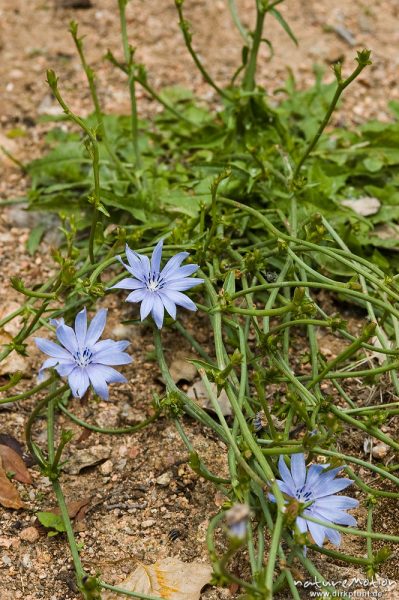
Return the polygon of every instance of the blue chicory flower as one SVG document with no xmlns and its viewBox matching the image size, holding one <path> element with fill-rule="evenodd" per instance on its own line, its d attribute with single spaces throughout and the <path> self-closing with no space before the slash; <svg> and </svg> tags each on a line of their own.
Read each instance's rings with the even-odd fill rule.
<svg viewBox="0 0 399 600">
<path fill-rule="evenodd" d="M 98 341 L 105 327 L 107 310 L 102 308 L 94 317 L 88 328 L 86 307 L 77 314 L 75 321 L 75 329 L 64 324 L 64 319 L 50 321 L 56 326 L 56 336 L 61 344 L 61 346 L 47 339 L 35 338 L 36 344 L 41 351 L 50 356 L 43 364 L 39 372 L 39 380 L 44 378 L 44 369 L 54 368 L 61 377 L 68 377 L 68 382 L 73 395 L 78 398 L 82 398 L 91 383 L 96 394 L 105 400 L 109 398 L 108 384 L 115 382 L 127 382 L 126 378 L 109 365 L 121 365 L 130 363 L 133 359 L 124 351 L 130 343 L 129 341 L 114 341 L 109 339 Z"/>
<path fill-rule="evenodd" d="M 133 251 L 126 244 L 126 256 L 129 264 L 124 263 L 120 256 L 116 257 L 133 277 L 127 277 L 111 287 L 132 290 L 125 300 L 129 302 L 141 302 L 140 312 L 141 320 L 145 319 L 150 312 L 158 328 L 162 327 L 165 309 L 174 320 L 176 316 L 176 305 L 181 306 L 189 310 L 196 311 L 196 306 L 192 300 L 181 292 L 203 283 L 203 279 L 189 277 L 198 270 L 199 266 L 195 264 L 181 266 L 182 262 L 190 255 L 186 252 L 181 252 L 172 257 L 160 271 L 162 252 L 163 240 L 159 240 L 152 254 L 151 261 L 147 256 L 139 254 Z"/>
<path fill-rule="evenodd" d="M 341 536 L 337 530 L 306 520 L 307 515 L 331 523 L 356 527 L 357 523 L 353 516 L 344 511 L 355 508 L 359 504 L 357 500 L 346 496 L 337 496 L 336 493 L 343 490 L 354 482 L 349 479 L 335 477 L 342 467 L 327 470 L 329 465 L 312 464 L 307 471 L 306 468 L 304 454 L 293 454 L 291 458 L 291 471 L 287 468 L 283 455 L 280 456 L 278 465 L 282 481 L 278 480 L 276 482 L 283 493 L 304 504 L 311 502 L 296 519 L 296 524 L 301 533 L 309 531 L 316 545 L 323 546 L 325 535 L 333 545 L 340 546 Z M 274 497 L 270 495 L 270 500 L 275 501 Z"/>
</svg>

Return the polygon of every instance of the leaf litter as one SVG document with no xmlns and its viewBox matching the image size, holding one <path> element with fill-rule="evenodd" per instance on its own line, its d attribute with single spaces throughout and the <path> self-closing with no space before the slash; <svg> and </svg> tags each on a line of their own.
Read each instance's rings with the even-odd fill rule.
<svg viewBox="0 0 399 600">
<path fill-rule="evenodd" d="M 118 587 L 127 591 L 158 596 L 167 600 L 199 600 L 201 591 L 204 586 L 210 582 L 212 571 L 210 565 L 198 562 L 186 563 L 177 558 L 172 557 L 159 560 L 151 565 L 139 564 L 136 568 Z M 117 600 L 119 595 L 112 593 L 107 593 L 103 595 L 104 600 Z"/>
</svg>

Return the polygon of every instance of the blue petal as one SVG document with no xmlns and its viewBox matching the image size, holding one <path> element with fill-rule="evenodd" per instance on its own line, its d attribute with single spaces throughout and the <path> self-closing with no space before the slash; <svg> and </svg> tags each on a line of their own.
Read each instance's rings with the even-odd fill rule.
<svg viewBox="0 0 399 600">
<path fill-rule="evenodd" d="M 55 368 L 58 374 L 62 377 L 64 377 L 69 376 L 72 371 L 76 366 L 76 363 L 72 361 L 68 361 L 70 362 L 60 362 Z"/>
<path fill-rule="evenodd" d="M 144 274 L 148 277 L 151 273 L 151 267 L 149 258 L 145 255 L 140 255 L 141 262 L 142 266 L 142 270 Z"/>
<path fill-rule="evenodd" d="M 58 339 L 62 344 L 71 354 L 75 354 L 79 349 L 78 344 L 74 330 L 70 327 L 66 325 L 60 325 L 56 331 L 56 335 Z"/>
<path fill-rule="evenodd" d="M 320 490 L 324 491 L 329 484 L 333 481 L 337 474 L 341 471 L 343 467 L 337 467 L 337 468 L 325 470 L 319 475 L 317 479 L 314 483 L 312 487 L 313 487 L 313 491 L 316 496 Z"/>
<path fill-rule="evenodd" d="M 123 279 L 109 288 L 110 289 L 118 288 L 121 289 L 127 289 L 132 290 L 141 289 L 145 287 L 145 283 L 137 279 L 129 278 L 129 277 Z"/>
<path fill-rule="evenodd" d="M 130 249 L 130 247 L 126 244 L 125 248 L 126 256 L 130 266 L 130 270 L 128 267 L 128 270 L 132 272 L 138 279 L 143 280 L 143 275 L 145 275 L 145 272 L 143 272 L 143 265 L 142 261 L 143 255 L 139 255 L 139 254 Z"/>
<path fill-rule="evenodd" d="M 314 541 L 316 545 L 321 546 L 319 547 L 323 546 L 323 544 L 325 537 L 325 530 L 324 526 L 308 521 L 308 527 Z"/>
<path fill-rule="evenodd" d="M 304 454 L 300 453 L 301 454 L 293 454 L 291 457 L 291 474 L 295 484 L 297 488 L 301 488 L 305 484 L 306 476 L 306 468 Z"/>
<path fill-rule="evenodd" d="M 139 289 L 132 292 L 127 296 L 126 301 L 129 302 L 141 302 L 144 298 L 148 292 L 146 288 L 142 288 L 144 289 Z"/>
<path fill-rule="evenodd" d="M 153 307 L 151 313 L 156 324 L 158 328 L 159 329 L 163 328 L 162 327 L 164 316 L 164 306 L 160 298 L 157 294 L 154 294 L 154 298 Z"/>
<path fill-rule="evenodd" d="M 44 380 L 44 371 L 49 368 L 55 367 L 59 362 L 59 359 L 55 358 L 48 358 L 50 359 L 46 359 L 39 370 L 38 375 L 38 380 L 39 382 Z"/>
<path fill-rule="evenodd" d="M 159 297 L 160 297 L 165 308 L 169 314 L 173 319 L 176 319 L 176 307 L 175 303 L 171 300 L 169 299 L 168 295 L 161 290 L 161 291 L 158 292 Z"/>
<path fill-rule="evenodd" d="M 343 490 L 352 484 L 354 480 L 350 480 L 345 478 L 340 478 L 333 481 L 330 481 L 325 484 L 323 489 L 319 484 L 317 487 L 317 493 L 314 489 L 314 496 L 318 498 L 322 498 L 323 497 L 332 495 Z"/>
<path fill-rule="evenodd" d="M 144 277 L 143 268 L 140 259 L 137 258 L 138 264 L 138 266 L 133 268 L 130 264 L 126 264 L 119 255 L 115 258 L 123 265 L 126 270 L 130 273 L 137 279 L 143 282 L 144 282 Z"/>
<path fill-rule="evenodd" d="M 72 393 L 75 397 L 82 398 L 86 392 L 89 386 L 89 379 L 85 369 L 80 367 L 75 367 L 68 377 L 68 382 L 71 389 Z"/>
<path fill-rule="evenodd" d="M 162 277 L 165 279 L 170 276 L 173 276 L 173 274 L 180 266 L 183 261 L 189 256 L 189 252 L 180 252 L 170 259 L 166 264 L 164 268 L 161 273 Z"/>
<path fill-rule="evenodd" d="M 96 394 L 104 400 L 108 400 L 109 396 L 108 386 L 102 371 L 101 367 L 97 367 L 96 365 L 90 364 L 87 369 L 90 382 Z"/>
<path fill-rule="evenodd" d="M 308 528 L 308 524 L 306 520 L 302 517 L 298 516 L 296 519 L 296 524 L 300 532 L 303 533 L 307 532 Z"/>
<path fill-rule="evenodd" d="M 116 370 L 109 366 L 103 366 L 102 364 L 101 368 L 101 372 L 104 376 L 108 384 L 109 383 L 122 383 L 127 382 L 127 380 L 125 376 L 124 376 Z"/>
<path fill-rule="evenodd" d="M 169 300 L 180 306 L 189 310 L 196 311 L 197 308 L 193 301 L 187 296 L 178 291 L 165 289 L 163 290 L 163 294 L 168 296 Z"/>
<path fill-rule="evenodd" d="M 191 288 L 198 285 L 202 284 L 205 280 L 198 278 L 181 278 L 177 279 L 173 279 L 172 281 L 167 280 L 166 286 L 165 286 L 167 290 L 174 290 L 183 291 Z"/>
<path fill-rule="evenodd" d="M 334 508 L 339 510 L 343 510 L 356 508 L 359 504 L 359 501 L 353 498 L 348 497 L 344 496 L 328 496 L 326 497 L 318 498 L 316 502 L 317 507 L 323 507 Z"/>
<path fill-rule="evenodd" d="M 49 318 L 49 323 L 56 328 L 60 326 L 61 325 L 65 324 L 65 322 L 64 318 L 55 319 L 51 318 L 50 320 Z"/>
<path fill-rule="evenodd" d="M 116 349 L 115 344 L 120 344 L 120 342 L 115 342 L 114 340 L 108 339 L 104 339 L 106 340 L 101 340 L 97 342 L 93 345 L 91 346 L 91 350 L 93 354 L 97 352 L 98 352 L 106 350 L 114 350 Z M 121 350 L 121 347 L 118 346 L 118 350 Z M 128 346 L 126 346 L 122 349 L 124 349 Z M 126 343 L 129 344 L 129 342 Z"/>
<path fill-rule="evenodd" d="M 91 364 L 87 368 L 87 370 L 90 380 L 95 391 L 99 396 L 105 400 L 108 400 L 108 389 L 107 384 L 116 382 L 123 383 L 127 381 L 125 377 L 113 368 L 108 366 Z"/>
<path fill-rule="evenodd" d="M 92 348 L 93 353 L 95 353 L 106 350 L 123 352 L 130 344 L 130 342 L 126 340 L 115 341 L 110 339 L 105 339 L 107 340 L 102 340 L 96 343 Z"/>
<path fill-rule="evenodd" d="M 276 480 L 276 482 L 278 485 L 282 493 L 283 493 L 290 497 L 295 497 L 292 490 L 290 486 L 288 486 L 286 482 L 278 480 Z"/>
<path fill-rule="evenodd" d="M 125 353 L 126 352 L 104 350 L 94 354 L 92 361 L 93 363 L 97 363 L 105 365 L 120 365 L 132 363 L 132 359 L 129 354 Z"/>
<path fill-rule="evenodd" d="M 318 481 L 321 474 L 325 471 L 326 465 L 314 464 L 313 464 L 309 467 L 306 482 L 306 486 L 311 489 L 316 485 Z"/>
<path fill-rule="evenodd" d="M 290 491 L 291 496 L 295 497 L 296 487 L 290 472 L 285 462 L 283 454 L 280 456 L 278 464 L 279 472 L 284 482 L 287 486 Z"/>
<path fill-rule="evenodd" d="M 181 267 L 177 270 L 176 275 L 179 277 L 189 277 L 199 269 L 199 265 L 195 264 L 189 264 Z"/>
<path fill-rule="evenodd" d="M 326 535 L 330 542 L 336 546 L 339 547 L 341 542 L 341 534 L 336 530 L 329 528 L 326 527 L 325 530 Z"/>
<path fill-rule="evenodd" d="M 144 297 L 140 308 L 140 316 L 142 321 L 146 318 L 151 311 L 153 307 L 154 303 L 154 293 L 150 292 L 147 292 Z"/>
<path fill-rule="evenodd" d="M 102 334 L 105 327 L 107 315 L 107 309 L 100 309 L 94 317 L 91 322 L 86 335 L 85 342 L 85 347 L 90 347 L 95 344 Z"/>
<path fill-rule="evenodd" d="M 152 254 L 151 263 L 151 271 L 157 273 L 160 271 L 160 266 L 162 254 L 163 240 L 162 238 L 157 244 Z"/>
<path fill-rule="evenodd" d="M 357 522 L 355 518 L 351 515 L 347 513 L 333 508 L 329 509 L 325 507 L 319 508 L 317 501 L 312 506 L 312 513 L 314 517 L 324 521 L 330 521 L 338 524 L 352 526 L 356 526 Z"/>
<path fill-rule="evenodd" d="M 67 360 L 71 360 L 71 354 L 66 350 L 57 344 L 49 340 L 42 338 L 35 338 L 34 340 L 39 349 L 46 354 L 52 357 Z"/>
<path fill-rule="evenodd" d="M 80 348 L 84 347 L 85 338 L 87 331 L 87 319 L 86 306 L 83 310 L 78 313 L 75 319 L 75 330 L 76 338 Z"/>
</svg>

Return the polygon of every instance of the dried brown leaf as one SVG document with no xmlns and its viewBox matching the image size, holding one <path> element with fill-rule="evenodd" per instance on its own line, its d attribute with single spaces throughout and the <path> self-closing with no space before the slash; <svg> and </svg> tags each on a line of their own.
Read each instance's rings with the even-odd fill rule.
<svg viewBox="0 0 399 600">
<path fill-rule="evenodd" d="M 75 451 L 64 468 L 67 473 L 71 475 L 78 475 L 83 470 L 87 468 L 93 467 L 103 462 L 109 458 L 112 449 L 108 446 L 104 446 L 98 445 L 99 446 L 94 446 L 88 449 L 80 449 Z"/>
<path fill-rule="evenodd" d="M 182 382 L 182 381 L 190 383 L 193 381 L 197 374 L 197 370 L 196 366 L 189 361 L 189 357 L 185 354 L 179 353 L 179 351 L 176 355 L 169 368 L 171 377 L 175 383 Z"/>
<path fill-rule="evenodd" d="M 17 372 L 16 371 L 26 372 L 28 367 L 28 363 L 26 357 L 19 355 L 16 351 L 12 351 L 0 364 L 0 375 L 4 375 Z M 12 336 L 6 332 L 0 332 L 0 346 L 11 344 L 13 340 Z"/>
<path fill-rule="evenodd" d="M 16 351 L 12 351 L 0 364 L 0 375 L 4 375 L 20 371 L 25 372 L 28 367 L 28 362 L 26 357 L 19 355 Z M 22 325 L 22 319 L 19 317 L 10 321 L 3 326 L 0 331 L 0 346 L 10 344 Z M 0 320 L 19 308 L 19 304 L 15 302 L 11 301 L 2 303 L 0 307 Z"/>
<path fill-rule="evenodd" d="M 188 397 L 192 399 L 205 410 L 211 412 L 215 412 L 211 401 L 206 390 L 204 383 L 201 381 L 197 381 L 188 389 L 187 393 Z M 224 416 L 232 416 L 232 408 L 225 390 L 222 390 L 221 393 L 217 399 L 220 407 Z M 214 394 L 216 395 L 217 391 L 217 387 L 215 383 L 211 383 L 211 387 Z"/>
<path fill-rule="evenodd" d="M 2 461 L 3 467 L 6 472 L 10 472 L 14 473 L 14 478 L 18 481 L 22 483 L 31 484 L 32 480 L 31 476 L 23 460 L 19 454 L 13 449 L 6 445 L 0 444 L 0 458 Z"/>
<path fill-rule="evenodd" d="M 25 506 L 20 497 L 19 493 L 17 489 L 13 484 L 7 477 L 6 472 L 3 467 L 0 458 L 0 503 L 3 507 L 7 508 L 20 509 L 25 507 Z"/>
<path fill-rule="evenodd" d="M 67 506 L 68 514 L 71 519 L 78 518 L 78 520 L 83 520 L 84 516 L 87 511 L 91 498 L 84 498 L 84 499 L 76 501 L 67 502 Z M 58 506 L 57 507 L 46 509 L 46 512 L 50 512 L 57 515 L 62 514 Z"/>
<path fill-rule="evenodd" d="M 159 596 L 167 600 L 199 600 L 201 590 L 210 580 L 212 572 L 212 568 L 206 564 L 197 562 L 189 563 L 185 563 L 176 558 L 165 558 L 151 565 L 147 565 L 139 564 L 133 572 L 118 587 L 128 591 L 144 594 Z M 104 600 L 117 600 L 118 596 L 112 593 L 103 594 Z"/>
<path fill-rule="evenodd" d="M 363 216 L 370 216 L 377 213 L 381 205 L 380 201 L 376 198 L 372 197 L 360 197 L 362 198 L 350 199 L 346 199 L 341 201 L 342 205 L 352 209 L 356 214 Z"/>
<path fill-rule="evenodd" d="M 13 449 L 17 454 L 22 457 L 24 452 L 23 453 L 23 448 L 20 442 L 14 437 L 10 435 L 6 434 L 0 434 L 0 444 L 6 446 Z"/>
</svg>

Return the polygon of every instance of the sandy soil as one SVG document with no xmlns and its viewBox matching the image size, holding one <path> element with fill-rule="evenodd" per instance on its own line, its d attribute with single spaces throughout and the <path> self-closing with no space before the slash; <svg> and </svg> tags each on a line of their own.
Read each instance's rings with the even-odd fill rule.
<svg viewBox="0 0 399 600">
<path fill-rule="evenodd" d="M 177 556 L 186 561 L 206 560 L 205 533 L 209 517 L 217 511 L 220 499 L 211 485 L 191 472 L 187 464 L 187 454 L 170 422 L 162 419 L 135 436 L 103 437 L 72 425 L 76 435 L 69 449 L 73 472 L 77 454 L 90 450 L 100 461 L 76 475 L 66 472 L 61 479 L 68 501 L 89 499 L 86 517 L 75 525 L 82 548 L 83 565 L 94 574 L 98 568 L 109 583 L 121 581 L 134 567 L 137 561 L 151 562 L 165 556 Z M 43 150 L 43 134 L 49 126 L 36 123 L 40 115 L 59 111 L 45 84 L 45 68 L 55 68 L 72 108 L 82 115 L 91 111 L 89 93 L 67 29 L 70 19 L 77 20 L 86 39 L 88 61 L 96 69 L 102 103 L 106 111 L 127 112 L 129 100 L 122 78 L 102 58 L 108 47 L 120 57 L 119 26 L 115 0 L 97 0 L 89 10 L 66 9 L 49 0 L 3 0 L 0 9 L 0 142 L 22 160 L 39 155 Z M 275 47 L 275 58 L 269 63 L 266 45 L 262 51 L 259 80 L 271 91 L 284 83 L 289 64 L 301 86 L 312 82 L 312 66 L 315 61 L 327 66 L 342 56 L 349 72 L 357 49 L 368 47 L 373 51 L 373 65 L 347 94 L 339 115 L 342 122 L 360 122 L 371 117 L 388 119 L 387 99 L 399 99 L 398 75 L 399 7 L 395 0 L 366 1 L 289 0 L 280 7 L 299 39 L 299 50 L 272 20 L 265 31 Z M 35 513 L 55 505 L 48 481 L 32 468 L 33 486 L 18 485 L 29 510 L 18 512 L 0 508 L 0 599 L 53 600 L 77 600 L 72 564 L 61 536 L 50 539 L 36 521 Z M 177 82 L 191 87 L 204 99 L 213 99 L 213 94 L 193 68 L 190 57 L 185 52 L 172 0 L 153 2 L 133 0 L 128 7 L 130 37 L 139 58 L 147 66 L 154 88 Z M 138 423 L 151 413 L 152 394 L 163 390 L 152 357 L 151 333 L 144 327 L 135 329 L 131 340 L 136 368 L 128 370 L 129 384 L 113 387 L 113 403 L 97 403 L 92 399 L 76 406 L 76 414 L 92 423 L 116 427 Z M 24 249 L 30 228 L 41 218 L 14 207 L 0 209 L 0 253 L 1 315 L 19 304 L 21 298 L 9 287 L 9 275 L 21 275 L 28 284 L 44 280 L 51 271 L 47 257 L 52 241 L 51 235 L 32 259 Z M 192 22 L 195 46 L 218 83 L 226 84 L 239 61 L 241 42 L 223 1 L 186 0 L 187 18 Z M 223 472 L 226 463 L 223 448 L 207 431 L 185 418 L 184 423 L 194 445 L 214 470 Z M 7 199 L 23 193 L 27 183 L 10 161 L 0 158 L 0 198 Z M 1 433 L 9 433 L 23 441 L 23 424 L 33 404 L 29 402 L 1 410 Z M 8 364 L 7 371 L 22 367 L 26 375 L 19 386 L 20 391 L 31 387 L 41 358 L 32 346 L 30 358 Z M 386 500 L 376 514 L 377 527 L 394 534 L 399 521 L 398 506 Z M 133 332 L 119 327 L 116 321 L 130 316 L 130 308 L 108 299 L 114 315 L 108 325 L 108 333 L 124 338 Z M 237 1 L 245 25 L 253 24 L 254 13 L 252 0 Z M 207 590 L 202 597 L 210 600 L 234 598 L 233 590 Z M 347 569 L 321 560 L 326 575 Z M 393 578 L 397 570 L 398 558 L 395 554 L 385 573 Z M 207 340 L 202 319 L 191 324 Z M 152 107 L 143 94 L 139 110 L 146 112 Z M 43 421 L 36 428 L 38 441 L 44 443 Z M 362 439 L 350 438 L 355 452 L 361 451 Z M 180 532 L 175 542 L 167 536 L 173 528 Z M 172 337 L 168 344 L 171 360 L 175 349 Z M 384 590 L 383 600 L 389 600 L 396 593 Z M 18 127 L 22 137 L 7 136 Z M 60 426 L 71 427 L 61 416 Z M 30 540 L 27 528 L 36 529 Z"/>
</svg>

